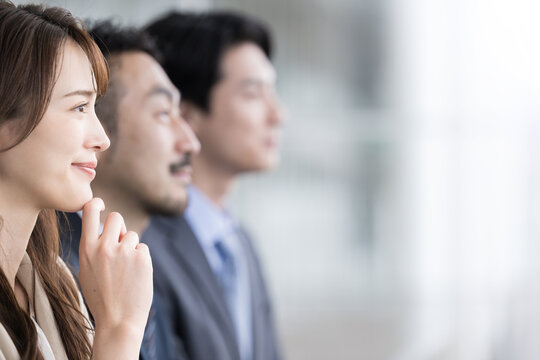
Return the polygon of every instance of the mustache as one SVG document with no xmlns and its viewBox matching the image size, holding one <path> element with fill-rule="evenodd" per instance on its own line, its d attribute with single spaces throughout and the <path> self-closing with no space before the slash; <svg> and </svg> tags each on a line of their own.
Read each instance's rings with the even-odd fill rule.
<svg viewBox="0 0 540 360">
<path fill-rule="evenodd" d="M 170 165 L 170 171 L 174 173 L 175 172 L 179 171 L 181 168 L 192 165 L 191 164 L 191 154 L 186 154 L 180 162 L 174 163 Z"/>
</svg>

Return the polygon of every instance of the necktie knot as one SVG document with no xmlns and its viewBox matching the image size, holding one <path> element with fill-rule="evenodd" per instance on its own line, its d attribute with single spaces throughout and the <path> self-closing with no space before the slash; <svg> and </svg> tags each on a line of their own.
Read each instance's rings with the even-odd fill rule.
<svg viewBox="0 0 540 360">
<path fill-rule="evenodd" d="M 229 248 L 225 243 L 223 240 L 219 239 L 214 242 L 214 247 L 220 258 L 223 267 L 224 266 L 234 264 L 234 258 L 232 253 Z"/>
</svg>

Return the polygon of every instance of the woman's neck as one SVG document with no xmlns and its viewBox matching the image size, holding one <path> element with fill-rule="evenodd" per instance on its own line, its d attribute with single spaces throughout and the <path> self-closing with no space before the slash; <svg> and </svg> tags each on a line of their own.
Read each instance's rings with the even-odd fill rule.
<svg viewBox="0 0 540 360">
<path fill-rule="evenodd" d="M 12 197 L 5 189 L 0 188 L 0 197 L 2 201 L 0 204 L 0 266 L 12 288 L 15 289 L 15 280 L 17 272 L 28 245 L 30 237 L 35 226 L 39 214 L 39 210 Z"/>
</svg>

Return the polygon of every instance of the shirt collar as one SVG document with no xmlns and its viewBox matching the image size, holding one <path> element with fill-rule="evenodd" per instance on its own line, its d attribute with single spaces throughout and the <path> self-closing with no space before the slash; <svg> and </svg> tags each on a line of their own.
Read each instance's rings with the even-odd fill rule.
<svg viewBox="0 0 540 360">
<path fill-rule="evenodd" d="M 190 224 L 196 236 L 204 247 L 213 247 L 213 243 L 218 239 L 230 234 L 235 228 L 235 224 L 227 211 L 216 206 L 209 198 L 193 185 L 187 186 L 189 199 L 188 206 L 185 212 L 185 218 Z"/>
</svg>

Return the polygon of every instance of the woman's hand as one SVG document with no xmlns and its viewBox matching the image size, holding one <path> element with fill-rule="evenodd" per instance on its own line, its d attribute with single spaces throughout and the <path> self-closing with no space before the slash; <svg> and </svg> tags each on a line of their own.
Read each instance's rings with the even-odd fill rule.
<svg viewBox="0 0 540 360">
<path fill-rule="evenodd" d="M 99 236 L 100 213 L 105 208 L 102 199 L 94 198 L 83 206 L 82 231 L 79 252 L 80 269 L 79 278 L 84 296 L 95 319 L 96 331 L 94 346 L 94 358 L 101 358 L 100 353 L 109 358 L 138 358 L 139 351 L 152 300 L 153 287 L 152 278 L 152 265 L 148 247 L 140 243 L 136 232 L 127 231 L 122 216 L 117 213 L 110 213 L 105 222 L 103 232 Z M 129 355 L 123 349 L 123 345 L 131 348 Z"/>
</svg>

